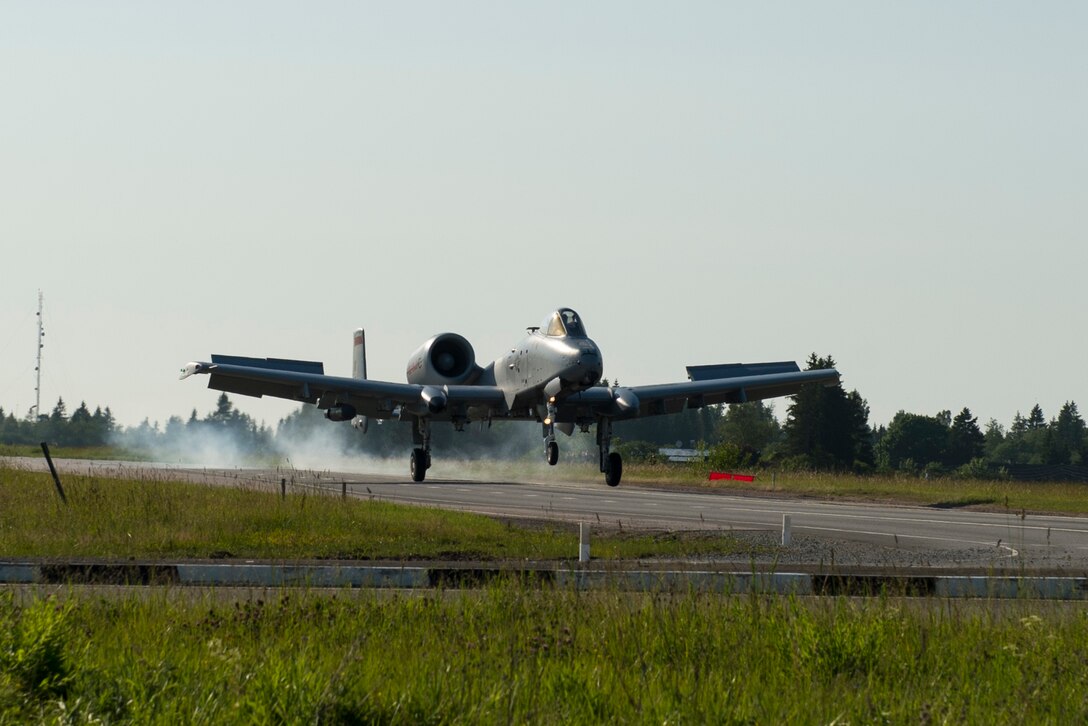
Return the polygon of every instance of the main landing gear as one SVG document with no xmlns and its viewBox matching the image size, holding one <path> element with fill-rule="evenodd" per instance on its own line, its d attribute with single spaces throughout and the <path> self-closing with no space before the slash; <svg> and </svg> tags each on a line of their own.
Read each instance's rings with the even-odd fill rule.
<svg viewBox="0 0 1088 726">
<path fill-rule="evenodd" d="M 612 428 L 611 419 L 606 417 L 599 417 L 597 428 L 597 440 L 599 451 L 600 470 L 605 476 L 605 483 L 611 487 L 618 486 L 622 477 L 622 460 L 620 454 L 609 450 L 612 436 Z M 555 437 L 555 409 L 554 402 L 548 402 L 548 415 L 544 421 L 543 429 L 545 440 L 545 452 L 547 463 L 554 466 L 558 462 L 559 452 L 559 447 Z M 583 431 L 588 430 L 588 425 L 583 425 Z"/>
<path fill-rule="evenodd" d="M 612 433 L 611 418 L 599 417 L 597 428 L 597 442 L 599 450 L 600 471 L 605 475 L 605 483 L 611 487 L 619 486 L 622 476 L 622 458 L 617 452 L 610 452 Z M 416 482 L 424 481 L 427 469 L 431 467 L 431 435 L 428 418 L 415 417 L 412 422 L 412 430 L 414 447 L 410 457 L 410 469 L 412 480 Z M 549 415 L 544 425 L 546 459 L 549 465 L 556 465 L 559 457 L 559 447 L 555 437 L 555 409 L 554 402 L 549 402 Z"/>
<path fill-rule="evenodd" d="M 597 440 L 599 451 L 600 470 L 605 476 L 605 483 L 611 487 L 619 486 L 622 475 L 622 460 L 620 454 L 609 451 L 612 432 L 611 418 L 601 417 L 598 419 L 597 434 Z"/>
<path fill-rule="evenodd" d="M 427 469 L 431 467 L 430 440 L 430 434 L 429 423 L 426 419 L 417 417 L 413 419 L 413 443 L 417 446 L 413 450 L 410 457 L 410 470 L 413 481 L 418 482 L 424 481 Z"/>
</svg>

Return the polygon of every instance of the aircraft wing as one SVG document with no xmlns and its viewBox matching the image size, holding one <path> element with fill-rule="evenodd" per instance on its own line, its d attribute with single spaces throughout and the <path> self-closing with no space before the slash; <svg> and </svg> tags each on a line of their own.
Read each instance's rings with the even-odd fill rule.
<svg viewBox="0 0 1088 726">
<path fill-rule="evenodd" d="M 211 362 L 192 362 L 182 369 L 181 380 L 195 374 L 209 374 L 209 388 L 226 392 L 257 397 L 269 396 L 314 404 L 322 408 L 346 404 L 354 407 L 358 414 L 378 418 L 391 418 L 400 406 L 417 413 L 435 414 L 462 407 L 484 406 L 496 408 L 504 405 L 505 401 L 501 389 L 493 386 L 429 386 L 324 375 L 323 363 L 283 359 L 214 355 Z"/>
<path fill-rule="evenodd" d="M 608 388 L 596 387 L 565 399 L 562 403 L 584 413 L 591 411 L 618 419 L 677 413 L 685 409 L 724 403 L 738 403 L 796 394 L 805 384 L 836 385 L 840 380 L 840 374 L 834 369 L 801 371 L 791 364 L 795 370 L 775 373 L 751 373 L 755 367 L 733 369 L 731 377 L 698 379 L 682 382 L 641 386 Z M 765 364 L 780 366 L 784 369 L 785 364 Z"/>
</svg>

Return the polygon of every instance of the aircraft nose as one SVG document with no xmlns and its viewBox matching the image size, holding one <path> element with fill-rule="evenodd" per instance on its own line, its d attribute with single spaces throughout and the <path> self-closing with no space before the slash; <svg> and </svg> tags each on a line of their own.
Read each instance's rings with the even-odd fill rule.
<svg viewBox="0 0 1088 726">
<path fill-rule="evenodd" d="M 594 344 L 581 346 L 575 357 L 576 366 L 580 369 L 581 375 L 578 382 L 588 387 L 596 384 L 601 378 L 603 371 L 603 364 L 599 350 Z"/>
</svg>

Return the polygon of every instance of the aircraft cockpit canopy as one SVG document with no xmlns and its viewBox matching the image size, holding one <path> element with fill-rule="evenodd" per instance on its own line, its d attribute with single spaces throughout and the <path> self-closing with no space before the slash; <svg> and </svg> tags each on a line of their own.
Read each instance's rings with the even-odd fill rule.
<svg viewBox="0 0 1088 726">
<path fill-rule="evenodd" d="M 547 336 L 554 337 L 562 337 L 585 338 L 587 335 L 579 315 L 574 311 L 568 308 L 562 308 L 551 315 L 541 327 Z"/>
</svg>

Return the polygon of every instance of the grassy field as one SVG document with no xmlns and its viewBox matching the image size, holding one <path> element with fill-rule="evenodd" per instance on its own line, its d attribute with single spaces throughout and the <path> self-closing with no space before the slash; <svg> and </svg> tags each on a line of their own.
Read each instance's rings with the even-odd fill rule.
<svg viewBox="0 0 1088 726">
<path fill-rule="evenodd" d="M 238 594 L 193 589 L 63 590 L 51 598 L 36 590 L 0 589 L 0 723 L 627 723 L 1076 723 L 1088 720 L 1088 617 L 1083 604 L 1006 601 L 745 597 L 663 593 L 579 592 L 509 580 L 478 591 L 400 595 L 390 592 L 277 590 Z M 61 505 L 48 475 L 0 467 L 0 555 L 140 558 L 233 556 L 268 559 L 351 558 L 574 559 L 577 535 L 567 526 L 522 527 L 475 515 L 300 493 L 281 499 L 277 492 L 196 484 L 65 476 L 69 505 Z M 613 534 L 594 537 L 594 555 L 607 558 L 733 553 L 739 545 L 724 535 L 684 538 Z M 815 497 L 842 487 L 814 476 L 801 484 Z"/>
<path fill-rule="evenodd" d="M 145 461 L 151 461 L 150 457 L 145 453 L 134 452 L 126 449 L 105 446 L 85 447 L 68 447 L 50 446 L 50 453 L 54 458 L 104 460 Z M 41 458 L 43 454 L 40 445 L 22 445 L 0 444 L 0 457 L 26 457 Z"/>
<path fill-rule="evenodd" d="M 1073 483 L 966 480 L 952 478 L 930 479 L 873 475 L 865 476 L 800 472 L 770 473 L 757 474 L 755 482 L 708 481 L 705 473 L 692 468 L 661 465 L 626 467 L 624 483 L 630 485 L 692 486 L 723 491 L 775 492 L 828 499 L 843 499 L 898 502 L 928 506 L 955 507 L 971 506 L 1002 511 L 1075 514 L 1088 514 L 1088 484 Z"/>
<path fill-rule="evenodd" d="M 468 560 L 544 560 L 577 559 L 578 543 L 577 527 L 567 524 L 523 526 L 475 514 L 294 492 L 282 500 L 278 493 L 264 490 L 151 480 L 133 480 L 67 475 L 63 479 L 69 505 L 61 504 L 49 474 L 0 468 L 0 557 L 202 558 L 404 560 L 439 559 Z M 593 553 L 600 560 L 744 553 L 748 547 L 726 534 L 708 533 L 684 535 L 608 532 L 594 534 Z"/>
<path fill-rule="evenodd" d="M 53 600 L 0 593 L 0 722 L 241 723 L 960 723 L 1012 724 L 1085 723 L 1088 713 L 1088 623 L 1082 608 L 1023 603 L 867 601 L 677 595 L 581 594 L 506 583 L 472 595 L 384 596 L 366 592 L 330 596 L 302 591 L 228 602 L 214 595 L 160 591 L 111 599 L 70 593 Z"/>
</svg>

